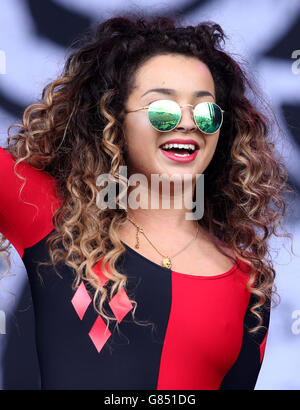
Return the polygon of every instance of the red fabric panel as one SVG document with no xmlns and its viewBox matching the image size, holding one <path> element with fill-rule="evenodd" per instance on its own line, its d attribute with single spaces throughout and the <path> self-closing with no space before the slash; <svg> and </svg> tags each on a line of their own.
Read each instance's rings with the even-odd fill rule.
<svg viewBox="0 0 300 410">
<path fill-rule="evenodd" d="M 37 170 L 24 162 L 18 165 L 16 169 L 17 173 L 28 179 L 25 184 L 21 192 L 20 191 L 24 181 L 15 175 L 13 168 L 15 158 L 0 147 L 0 231 L 12 244 L 16 249 L 22 258 L 25 248 L 32 246 L 46 236 L 53 230 L 52 219 L 52 215 L 62 202 L 59 200 L 55 191 L 55 179 L 50 175 L 45 172 Z"/>
<path fill-rule="evenodd" d="M 246 287 L 248 279 L 247 273 L 242 271 L 235 265 L 231 270 L 223 274 L 209 277 L 188 275 L 172 272 L 172 302 L 169 320 L 163 347 L 157 389 L 164 389 L 181 389 L 218 389 L 225 375 L 233 365 L 239 354 L 241 348 L 243 336 L 243 321 L 249 302 L 250 294 Z"/>
</svg>

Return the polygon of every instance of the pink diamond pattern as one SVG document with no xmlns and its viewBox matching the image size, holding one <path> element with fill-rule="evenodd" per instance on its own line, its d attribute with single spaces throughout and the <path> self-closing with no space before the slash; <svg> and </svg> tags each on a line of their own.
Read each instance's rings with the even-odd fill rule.
<svg viewBox="0 0 300 410">
<path fill-rule="evenodd" d="M 111 300 L 109 304 L 113 312 L 119 323 L 121 322 L 124 317 L 133 307 L 123 287 Z"/>
<path fill-rule="evenodd" d="M 88 293 L 83 282 L 83 280 L 80 285 L 76 291 L 71 301 L 72 304 L 80 319 L 82 320 L 83 317 L 88 307 L 91 302 L 91 298 Z"/>
<path fill-rule="evenodd" d="M 89 333 L 89 336 L 94 344 L 98 352 L 99 353 L 111 335 L 111 333 L 103 319 L 99 315 L 95 321 Z M 127 295 L 126 291 L 122 288 L 112 299 L 109 304 L 119 324 L 126 315 L 133 307 Z M 84 284 L 83 280 L 74 295 L 71 302 L 81 321 L 88 307 L 91 302 L 91 298 L 88 293 Z M 109 280 L 103 273 L 101 267 L 102 258 L 93 268 L 94 273 L 98 276 L 102 286 Z M 106 269 L 111 273 L 108 262 L 106 264 Z"/>
<path fill-rule="evenodd" d="M 107 326 L 101 317 L 102 316 L 98 316 L 91 329 L 89 333 L 89 335 L 96 348 L 99 354 L 106 342 L 109 338 L 111 335 L 111 333 Z"/>
</svg>

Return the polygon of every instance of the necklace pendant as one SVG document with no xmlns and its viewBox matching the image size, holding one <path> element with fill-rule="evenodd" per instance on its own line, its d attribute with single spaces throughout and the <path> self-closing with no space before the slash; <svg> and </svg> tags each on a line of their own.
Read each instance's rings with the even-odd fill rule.
<svg viewBox="0 0 300 410">
<path fill-rule="evenodd" d="M 172 265 L 171 263 L 171 259 L 168 257 L 167 257 L 163 259 L 162 262 L 162 266 L 167 268 L 170 269 L 171 269 Z"/>
</svg>

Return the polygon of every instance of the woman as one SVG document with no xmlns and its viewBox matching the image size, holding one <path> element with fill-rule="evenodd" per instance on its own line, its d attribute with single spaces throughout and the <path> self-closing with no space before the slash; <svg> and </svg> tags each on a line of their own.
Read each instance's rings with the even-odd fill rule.
<svg viewBox="0 0 300 410">
<path fill-rule="evenodd" d="M 274 282 L 275 272 L 268 254 L 268 240 L 280 224 L 285 212 L 286 170 L 275 156 L 274 145 L 268 140 L 271 124 L 259 105 L 257 109 L 245 94 L 254 90 L 242 69 L 220 46 L 225 36 L 219 24 L 205 22 L 193 27 L 177 27 L 170 18 L 132 19 L 119 17 L 111 19 L 99 25 L 94 36 L 70 55 L 60 78 L 44 88 L 41 101 L 26 109 L 17 133 L 8 139 L 8 146 L 1 150 L 1 210 L 2 253 L 7 250 L 6 239 L 14 246 L 21 256 L 28 273 L 35 311 L 37 347 L 42 389 L 253 389 L 261 366 L 268 330 L 270 301 L 275 291 Z M 203 212 L 199 218 L 187 218 L 188 206 L 174 207 L 175 200 L 183 196 L 174 189 L 183 186 L 184 175 L 190 176 L 190 183 L 184 192 L 192 196 L 194 207 L 203 200 Z M 108 174 L 116 184 L 116 207 L 100 206 L 99 195 L 107 189 L 97 178 Z M 149 194 L 156 199 L 170 198 L 170 206 L 152 206 Z M 133 185 L 128 182 L 131 177 L 139 177 L 139 207 Z M 176 177 L 168 195 L 161 181 L 167 182 Z M 127 193 L 128 207 L 121 206 L 122 192 Z M 163 177 L 158 185 L 150 184 L 153 175 Z M 205 178 L 204 187 L 196 181 L 202 173 Z M 127 179 L 120 172 L 120 166 L 127 171 Z M 196 194 L 198 188 L 205 191 L 200 198 Z"/>
</svg>

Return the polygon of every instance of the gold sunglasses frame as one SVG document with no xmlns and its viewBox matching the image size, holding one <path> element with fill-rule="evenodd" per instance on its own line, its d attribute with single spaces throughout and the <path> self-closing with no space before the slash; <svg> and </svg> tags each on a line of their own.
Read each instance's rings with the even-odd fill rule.
<svg viewBox="0 0 300 410">
<path fill-rule="evenodd" d="M 148 114 L 148 117 L 150 124 L 156 131 L 161 132 L 169 132 L 175 129 L 180 122 L 180 121 L 182 117 L 182 112 L 181 108 L 188 106 L 192 107 L 193 109 L 193 116 L 194 122 L 199 130 L 203 133 L 207 135 L 212 135 L 219 131 L 223 123 L 223 113 L 225 112 L 218 104 L 210 102 L 211 101 L 205 101 L 198 103 L 194 105 L 191 104 L 179 105 L 176 101 L 172 100 L 160 99 L 154 101 L 150 104 L 147 106 L 139 108 L 135 110 L 125 110 L 125 114 L 126 113 L 136 112 L 141 110 L 148 109 L 151 105 L 152 104 L 157 101 L 171 101 L 177 104 L 180 108 L 180 117 L 176 125 L 172 129 L 164 131 L 159 130 L 153 126 L 150 120 Z M 197 123 L 195 119 L 195 107 L 203 103 L 211 103 L 215 105 L 221 110 L 222 114 L 222 120 L 220 125 L 218 129 L 213 133 L 208 133 L 201 130 Z"/>
</svg>

